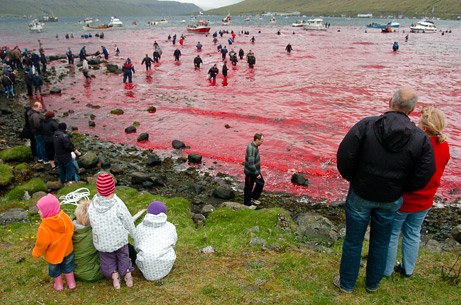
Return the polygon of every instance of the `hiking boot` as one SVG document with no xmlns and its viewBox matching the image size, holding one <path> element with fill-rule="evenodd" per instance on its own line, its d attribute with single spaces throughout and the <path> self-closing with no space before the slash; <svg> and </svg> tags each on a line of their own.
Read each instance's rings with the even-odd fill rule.
<svg viewBox="0 0 461 305">
<path fill-rule="evenodd" d="M 333 283 L 342 293 L 346 293 L 348 294 L 352 293 L 352 290 L 348 290 L 341 287 L 340 284 L 340 274 L 336 274 L 333 278 Z"/>
<path fill-rule="evenodd" d="M 394 270 L 395 272 L 400 274 L 403 277 L 410 277 L 413 275 L 409 274 L 411 275 L 406 274 L 404 269 L 401 264 L 402 263 L 398 263 L 394 268 Z"/>
<path fill-rule="evenodd" d="M 63 289 L 63 282 L 62 275 L 57 276 L 59 277 L 54 278 L 54 286 L 53 286 L 56 291 L 62 291 Z"/>
<path fill-rule="evenodd" d="M 120 289 L 120 284 L 119 273 L 117 272 L 113 272 L 115 273 L 112 273 L 113 286 L 116 290 Z"/>
</svg>

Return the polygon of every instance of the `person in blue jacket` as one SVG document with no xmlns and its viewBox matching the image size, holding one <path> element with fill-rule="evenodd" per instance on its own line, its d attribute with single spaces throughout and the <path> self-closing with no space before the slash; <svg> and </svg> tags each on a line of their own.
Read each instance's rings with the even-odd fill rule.
<svg viewBox="0 0 461 305">
<path fill-rule="evenodd" d="M 393 44 L 392 48 L 394 52 L 398 51 L 399 47 L 398 42 L 395 41 Z"/>
</svg>

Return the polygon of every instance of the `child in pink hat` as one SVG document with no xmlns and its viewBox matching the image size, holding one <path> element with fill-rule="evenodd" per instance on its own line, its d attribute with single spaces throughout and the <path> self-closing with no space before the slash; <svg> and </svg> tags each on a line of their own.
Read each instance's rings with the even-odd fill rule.
<svg viewBox="0 0 461 305">
<path fill-rule="evenodd" d="M 74 227 L 72 221 L 68 215 L 60 209 L 60 204 L 57 198 L 53 194 L 48 194 L 37 201 L 37 207 L 42 220 L 38 230 L 36 243 L 31 254 L 37 259 L 43 255 L 45 259 L 49 264 L 48 270 L 49 274 L 54 280 L 54 288 L 57 292 L 63 290 L 63 285 L 62 272 L 65 275 L 67 283 L 68 289 L 76 289 L 76 284 L 73 271 L 75 267 L 72 239 Z"/>
<path fill-rule="evenodd" d="M 91 225 L 93 229 L 93 242 L 96 249 L 99 253 L 101 272 L 107 278 L 112 278 L 114 289 L 120 289 L 120 276 L 124 277 L 127 286 L 132 288 L 133 284 L 132 272 L 134 271 L 129 255 L 128 244 L 128 237 L 129 233 L 134 239 L 135 226 L 132 217 L 125 204 L 115 193 L 115 182 L 112 176 L 107 173 L 102 173 L 98 175 L 96 185 L 97 193 L 93 198 L 88 211 Z"/>
</svg>

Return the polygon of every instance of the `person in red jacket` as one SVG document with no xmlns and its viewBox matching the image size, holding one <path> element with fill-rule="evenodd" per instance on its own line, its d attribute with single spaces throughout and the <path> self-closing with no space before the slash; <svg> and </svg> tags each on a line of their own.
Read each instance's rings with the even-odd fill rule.
<svg viewBox="0 0 461 305">
<path fill-rule="evenodd" d="M 42 220 L 37 233 L 37 238 L 35 246 L 32 251 L 32 256 L 36 258 L 43 256 L 48 263 L 48 272 L 50 277 L 54 278 L 54 288 L 57 292 L 63 290 L 63 285 L 62 272 L 65 275 L 67 283 L 68 289 L 76 289 L 76 284 L 73 271 L 75 267 L 74 260 L 74 256 L 72 239 L 74 228 L 73 222 L 65 212 L 60 209 L 60 204 L 57 198 L 53 194 L 48 194 L 37 201 L 37 207 Z"/>
<path fill-rule="evenodd" d="M 403 203 L 394 220 L 388 252 L 386 268 L 384 272 L 384 276 L 390 276 L 394 270 L 404 276 L 411 276 L 414 270 L 419 250 L 421 226 L 426 216 L 433 204 L 435 193 L 440 185 L 440 181 L 446 165 L 450 158 L 449 146 L 446 140 L 447 136 L 441 133 L 446 126 L 446 121 L 443 112 L 433 107 L 425 107 L 422 111 L 421 115 L 420 128 L 423 129 L 430 139 L 433 147 L 436 166 L 436 171 L 426 186 L 422 189 L 416 191 L 404 193 L 403 198 Z M 402 263 L 394 267 L 397 257 L 399 236 L 401 232 L 403 236 L 401 249 L 402 253 Z"/>
</svg>

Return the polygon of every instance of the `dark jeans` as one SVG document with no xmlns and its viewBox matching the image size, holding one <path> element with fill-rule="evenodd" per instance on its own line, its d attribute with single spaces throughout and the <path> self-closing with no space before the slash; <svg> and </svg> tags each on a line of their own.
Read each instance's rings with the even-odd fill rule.
<svg viewBox="0 0 461 305">
<path fill-rule="evenodd" d="M 128 82 L 131 83 L 132 83 L 132 73 L 124 73 L 123 78 L 123 84 L 124 82 L 125 84 L 128 77 Z"/>
<path fill-rule="evenodd" d="M 74 257 L 74 252 L 72 252 L 72 253 L 65 257 L 64 257 L 63 261 L 59 264 L 49 264 L 48 267 L 48 272 L 49 276 L 55 278 L 61 275 L 62 273 L 67 274 L 73 272 L 75 268 Z"/>
<path fill-rule="evenodd" d="M 402 197 L 393 202 L 376 202 L 363 199 L 356 194 L 350 189 L 345 202 L 346 226 L 346 233 L 342 249 L 342 254 L 340 268 L 340 287 L 351 292 L 354 287 L 359 273 L 364 236 L 368 226 L 370 223 L 370 234 L 365 283 L 367 288 L 376 290 L 383 275 L 386 265 L 388 249 L 395 213 L 400 207 L 403 201 Z"/>
<path fill-rule="evenodd" d="M 59 173 L 60 182 L 64 184 L 64 183 L 75 180 L 74 179 L 74 175 L 76 174 L 72 159 L 71 158 L 67 160 L 67 159 L 61 160 L 63 159 L 58 158 L 57 161 L 58 161 Z"/>
<path fill-rule="evenodd" d="M 250 204 L 251 206 L 251 200 L 253 199 L 258 200 L 263 190 L 264 184 L 265 183 L 262 174 L 260 179 L 256 178 L 257 177 L 245 175 L 244 197 L 244 204 L 249 206 Z"/>
</svg>

